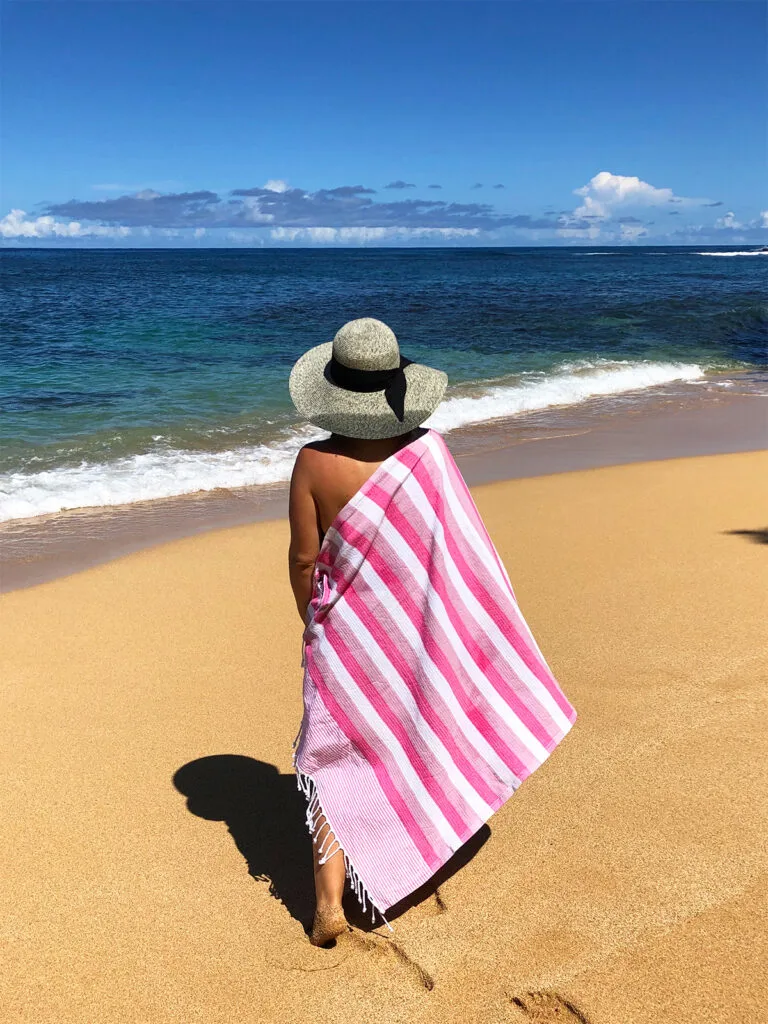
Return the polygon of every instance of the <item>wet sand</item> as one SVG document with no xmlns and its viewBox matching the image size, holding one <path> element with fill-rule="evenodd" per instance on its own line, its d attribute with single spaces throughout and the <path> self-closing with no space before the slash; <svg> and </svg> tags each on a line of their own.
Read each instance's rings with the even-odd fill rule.
<svg viewBox="0 0 768 1024">
<path fill-rule="evenodd" d="M 616 466 L 477 486 L 474 494 L 539 643 L 580 718 L 562 745 L 493 818 L 433 890 L 393 920 L 394 936 L 363 921 L 332 950 L 314 949 L 303 932 L 311 911 L 310 853 L 289 755 L 301 716 L 300 624 L 285 576 L 286 522 L 250 524 L 181 539 L 0 598 L 2 626 L 3 730 L 3 943 L 6 953 L 0 996 L 8 1020 L 25 1024 L 271 1024 L 582 1022 L 593 1024 L 742 1024 L 764 1019 L 768 952 L 768 819 L 766 702 L 768 698 L 768 452 L 752 452 Z"/>
</svg>

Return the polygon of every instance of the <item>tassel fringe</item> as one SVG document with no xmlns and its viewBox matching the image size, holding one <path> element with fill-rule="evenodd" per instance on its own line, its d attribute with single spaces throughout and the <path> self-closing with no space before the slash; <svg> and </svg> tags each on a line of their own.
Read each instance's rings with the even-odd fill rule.
<svg viewBox="0 0 768 1024">
<path fill-rule="evenodd" d="M 304 795 L 307 801 L 306 823 L 313 841 L 320 855 L 318 862 L 323 865 L 331 857 L 341 850 L 343 855 L 346 875 L 352 889 L 361 906 L 364 914 L 369 907 L 371 911 L 371 923 L 375 922 L 377 913 L 390 931 L 394 931 L 381 910 L 376 906 L 362 880 L 338 841 L 336 832 L 322 807 L 314 780 L 296 766 L 296 745 L 301 734 L 301 728 L 294 743 L 293 765 L 297 780 L 297 787 Z M 317 822 L 322 816 L 326 819 L 316 834 Z"/>
</svg>

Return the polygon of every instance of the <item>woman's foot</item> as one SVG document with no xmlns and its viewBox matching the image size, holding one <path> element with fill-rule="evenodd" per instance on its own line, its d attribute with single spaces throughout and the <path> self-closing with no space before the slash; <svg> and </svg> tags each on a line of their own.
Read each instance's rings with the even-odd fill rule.
<svg viewBox="0 0 768 1024">
<path fill-rule="evenodd" d="M 322 946 L 334 939 L 348 929 L 348 924 L 342 906 L 317 907 L 310 938 L 311 945 Z"/>
</svg>

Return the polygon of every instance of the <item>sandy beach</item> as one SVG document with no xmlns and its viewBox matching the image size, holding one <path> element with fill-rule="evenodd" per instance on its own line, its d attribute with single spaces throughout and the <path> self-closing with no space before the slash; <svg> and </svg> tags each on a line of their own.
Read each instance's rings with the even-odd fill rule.
<svg viewBox="0 0 768 1024">
<path fill-rule="evenodd" d="M 522 610 L 579 718 L 570 735 L 427 892 L 392 919 L 394 933 L 355 917 L 356 928 L 331 950 L 314 949 L 303 932 L 312 910 L 310 850 L 291 764 L 291 745 L 301 718 L 300 631 L 285 568 L 288 528 L 284 520 L 236 526 L 170 542 L 0 597 L 3 692 L 3 944 L 6 954 L 0 987 L 7 1020 L 27 1024 L 268 1024 L 583 1022 L 603 1024 L 746 1024 L 766 1019 L 768 944 L 768 818 L 766 701 L 768 697 L 768 452 L 742 452 L 589 469 L 476 486 L 474 496 L 513 581 Z"/>
</svg>

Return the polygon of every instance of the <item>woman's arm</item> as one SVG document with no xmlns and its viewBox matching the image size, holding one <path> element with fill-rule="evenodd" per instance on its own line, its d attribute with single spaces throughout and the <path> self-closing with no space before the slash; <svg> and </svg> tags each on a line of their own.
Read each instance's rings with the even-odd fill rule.
<svg viewBox="0 0 768 1024">
<path fill-rule="evenodd" d="M 289 501 L 289 516 L 291 535 L 288 557 L 290 581 L 300 616 L 304 622 L 311 595 L 313 570 L 321 542 L 316 508 L 311 486 L 311 453 L 303 448 L 298 454 L 291 478 Z"/>
</svg>

